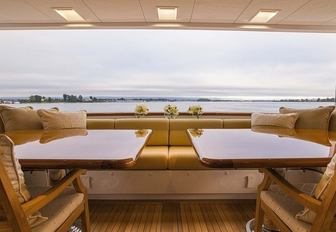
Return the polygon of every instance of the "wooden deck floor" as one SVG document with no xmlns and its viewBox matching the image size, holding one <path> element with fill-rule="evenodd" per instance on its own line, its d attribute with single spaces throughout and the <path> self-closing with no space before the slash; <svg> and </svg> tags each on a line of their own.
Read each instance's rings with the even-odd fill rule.
<svg viewBox="0 0 336 232">
<path fill-rule="evenodd" d="M 245 232 L 245 225 L 248 220 L 254 217 L 255 201 L 251 200 L 244 200 L 202 201 L 197 201 L 90 201 L 90 208 L 92 231 L 98 232 L 138 232 L 142 231 L 183 232 Z"/>
</svg>

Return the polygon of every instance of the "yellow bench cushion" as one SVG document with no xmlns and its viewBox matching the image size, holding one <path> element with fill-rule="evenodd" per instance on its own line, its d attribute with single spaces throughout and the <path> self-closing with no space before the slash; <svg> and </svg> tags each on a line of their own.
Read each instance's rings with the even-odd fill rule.
<svg viewBox="0 0 336 232">
<path fill-rule="evenodd" d="M 190 146 L 191 142 L 187 134 L 187 129 L 204 129 L 219 128 L 223 128 L 223 120 L 221 119 L 174 119 L 170 120 L 170 129 L 169 144 L 173 146 Z"/>
<path fill-rule="evenodd" d="M 251 119 L 224 119 L 223 122 L 223 127 L 229 129 L 246 129 L 251 128 Z"/>
<path fill-rule="evenodd" d="M 146 146 L 141 153 L 136 161 L 135 165 L 129 168 L 129 169 L 136 170 L 166 170 L 168 165 L 168 146 Z"/>
<path fill-rule="evenodd" d="M 124 118 L 126 119 L 116 119 L 115 122 L 115 129 L 151 129 L 152 131 L 151 137 L 149 138 L 148 145 L 153 145 L 157 146 L 168 145 L 169 122 L 169 120 L 164 118 L 152 118 L 134 119 L 130 119 Z"/>
<path fill-rule="evenodd" d="M 203 166 L 196 153 L 192 146 L 170 146 L 169 148 L 168 169 L 173 170 L 202 170 L 211 169 L 204 166 Z"/>
<path fill-rule="evenodd" d="M 114 129 L 115 127 L 115 120 L 113 119 L 87 119 L 87 129 Z"/>
</svg>

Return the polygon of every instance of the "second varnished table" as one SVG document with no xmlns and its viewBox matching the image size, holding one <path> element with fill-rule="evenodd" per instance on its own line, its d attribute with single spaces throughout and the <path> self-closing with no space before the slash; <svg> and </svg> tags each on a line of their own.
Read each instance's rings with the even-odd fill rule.
<svg viewBox="0 0 336 232">
<path fill-rule="evenodd" d="M 214 168 L 263 168 L 296 167 L 322 167 L 327 165 L 335 152 L 335 143 L 332 138 L 336 138 L 335 132 L 331 132 L 319 130 L 295 130 L 268 128 L 261 127 L 262 128 L 244 129 L 189 129 L 188 132 L 192 143 L 199 158 L 203 165 Z"/>
</svg>

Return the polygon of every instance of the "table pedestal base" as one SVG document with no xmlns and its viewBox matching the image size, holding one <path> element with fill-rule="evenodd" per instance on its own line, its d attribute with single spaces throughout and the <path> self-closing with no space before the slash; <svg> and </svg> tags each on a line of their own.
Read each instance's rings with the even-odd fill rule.
<svg viewBox="0 0 336 232">
<path fill-rule="evenodd" d="M 254 224 L 255 218 L 254 218 L 250 220 L 246 223 L 246 232 L 254 232 Z M 263 226 L 262 232 L 280 232 L 276 230 L 271 230 L 266 228 Z"/>
</svg>

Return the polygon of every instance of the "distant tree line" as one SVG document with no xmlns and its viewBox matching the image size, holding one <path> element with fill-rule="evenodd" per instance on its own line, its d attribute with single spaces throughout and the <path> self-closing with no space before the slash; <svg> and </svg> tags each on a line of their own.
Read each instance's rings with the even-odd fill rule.
<svg viewBox="0 0 336 232">
<path fill-rule="evenodd" d="M 42 96 L 38 95 L 31 95 L 29 98 L 28 102 L 38 103 L 45 102 L 58 102 L 61 100 L 53 98 L 49 97 Z"/>
<path fill-rule="evenodd" d="M 310 99 L 306 98 L 304 99 L 283 99 L 279 101 L 282 102 L 334 102 L 335 100 L 335 98 L 312 98 Z"/>
<path fill-rule="evenodd" d="M 91 96 L 87 97 L 83 97 L 82 95 L 63 94 L 62 97 L 47 97 L 39 95 L 32 95 L 27 99 L 0 99 L 0 103 L 3 103 L 5 100 L 14 102 L 15 101 L 22 103 L 44 103 L 69 102 L 73 103 L 74 102 L 121 102 L 144 101 L 150 102 L 155 101 L 190 101 L 192 100 L 200 102 L 233 102 L 237 101 L 252 102 L 261 102 L 259 101 L 266 102 L 335 102 L 335 98 L 313 98 L 291 99 L 269 100 L 237 100 L 219 99 L 201 98 L 189 99 L 185 98 L 163 97 L 104 97 L 106 98 L 101 97 L 99 98 Z"/>
<path fill-rule="evenodd" d="M 46 103 L 65 102 L 97 102 L 101 99 L 95 98 L 97 97 L 90 96 L 89 98 L 85 98 L 81 95 L 75 95 L 63 94 L 63 97 L 61 98 L 57 98 L 41 96 L 42 95 L 32 95 L 27 99 L 23 99 L 19 101 L 22 103 L 26 103 L 24 102 L 33 103 L 41 103 L 45 102 Z"/>
</svg>

